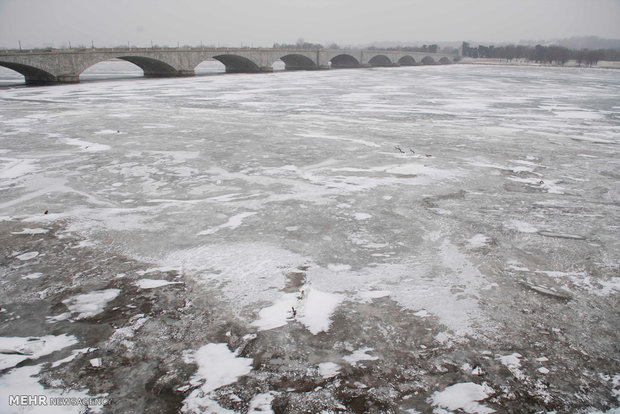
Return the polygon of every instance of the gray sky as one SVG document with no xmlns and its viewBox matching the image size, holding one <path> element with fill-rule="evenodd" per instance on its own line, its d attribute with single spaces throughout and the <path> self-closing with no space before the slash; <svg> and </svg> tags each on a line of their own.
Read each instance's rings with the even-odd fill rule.
<svg viewBox="0 0 620 414">
<path fill-rule="evenodd" d="M 199 45 L 202 40 L 204 44 L 270 46 L 275 42 L 292 44 L 300 37 L 310 42 L 319 43 L 359 44 L 377 41 L 423 42 L 440 41 L 516 42 L 523 39 L 536 40 L 592 35 L 607 38 L 620 38 L 620 0 L 317 0 L 42 0 L 0 0 L 0 47 L 17 47 L 20 39 L 23 47 L 60 46 L 66 44 L 90 46 L 92 40 L 96 46 L 134 45 L 147 47 L 152 42 L 162 45 Z"/>
</svg>

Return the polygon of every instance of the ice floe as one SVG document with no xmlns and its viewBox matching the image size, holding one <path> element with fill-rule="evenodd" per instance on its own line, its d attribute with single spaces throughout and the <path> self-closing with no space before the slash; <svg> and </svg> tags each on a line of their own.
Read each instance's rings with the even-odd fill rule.
<svg viewBox="0 0 620 414">
<path fill-rule="evenodd" d="M 583 240 L 586 238 L 584 236 L 573 234 L 548 231 L 540 230 L 542 231 L 538 231 L 538 234 L 543 235 L 541 236 L 560 238 L 578 240 Z"/>
<path fill-rule="evenodd" d="M 30 260 L 38 256 L 39 254 L 39 252 L 33 251 L 34 252 L 29 252 L 18 255 L 16 258 L 22 261 L 25 261 Z"/>
<path fill-rule="evenodd" d="M 13 232 L 10 234 L 17 235 L 32 235 L 43 234 L 48 233 L 49 230 L 41 228 L 24 228 L 22 231 L 18 232 Z"/>
<path fill-rule="evenodd" d="M 135 284 L 141 289 L 151 289 L 170 285 L 181 284 L 184 282 L 176 282 L 158 279 L 139 279 Z"/>
<path fill-rule="evenodd" d="M 120 289 L 108 289 L 106 290 L 96 291 L 71 297 L 62 301 L 72 313 L 79 313 L 75 318 L 80 319 L 88 318 L 96 315 L 102 312 L 108 303 L 116 298 L 121 293 Z"/>
<path fill-rule="evenodd" d="M 58 336 L 50 335 L 39 337 L 0 337 L 0 370 L 15 366 L 22 361 L 29 359 L 35 360 L 41 357 L 75 344 L 79 341 L 72 335 L 63 334 Z"/>
<path fill-rule="evenodd" d="M 522 355 L 518 353 L 513 353 L 508 355 L 500 355 L 495 358 L 500 361 L 503 365 L 507 367 L 510 372 L 518 379 L 523 379 L 526 377 L 520 369 L 521 365 L 521 361 Z"/>
<path fill-rule="evenodd" d="M 31 273 L 22 277 L 22 279 L 37 279 L 44 275 L 40 272 L 33 272 L 35 273 Z"/>
</svg>

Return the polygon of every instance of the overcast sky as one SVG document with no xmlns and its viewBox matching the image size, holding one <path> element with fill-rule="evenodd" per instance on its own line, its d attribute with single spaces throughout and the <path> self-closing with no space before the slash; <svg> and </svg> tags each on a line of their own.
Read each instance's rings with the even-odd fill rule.
<svg viewBox="0 0 620 414">
<path fill-rule="evenodd" d="M 17 47 L 20 40 L 23 47 L 60 46 L 64 44 L 105 46 L 126 45 L 147 46 L 151 43 L 170 46 L 207 44 L 235 46 L 270 46 L 274 43 L 294 43 L 299 37 L 314 43 L 362 44 L 377 41 L 423 42 L 439 41 L 517 42 L 521 40 L 540 40 L 591 35 L 607 38 L 620 38 L 620 0 L 303 0 L 23 0 L 0 0 L 0 47 Z"/>
</svg>

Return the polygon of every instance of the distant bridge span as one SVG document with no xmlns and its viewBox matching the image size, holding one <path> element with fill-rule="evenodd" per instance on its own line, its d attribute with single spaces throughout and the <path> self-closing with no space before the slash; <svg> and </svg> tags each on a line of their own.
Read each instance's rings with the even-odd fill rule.
<svg viewBox="0 0 620 414">
<path fill-rule="evenodd" d="M 312 70 L 338 68 L 408 66 L 423 64 L 446 64 L 455 62 L 459 56 L 451 54 L 369 49 L 294 49 L 256 48 L 130 48 L 94 49 L 64 49 L 12 51 L 0 51 L 0 65 L 16 71 L 24 75 L 27 84 L 77 83 L 82 72 L 94 64 L 116 58 L 128 61 L 142 68 L 146 77 L 160 77 L 193 76 L 195 67 L 205 60 L 217 60 L 224 64 L 227 72 L 238 73 L 271 72 L 275 61 L 283 60 L 286 70 Z"/>
</svg>

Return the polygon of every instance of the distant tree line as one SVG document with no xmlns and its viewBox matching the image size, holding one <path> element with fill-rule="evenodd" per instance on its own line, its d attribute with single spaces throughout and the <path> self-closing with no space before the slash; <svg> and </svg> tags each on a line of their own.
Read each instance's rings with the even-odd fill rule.
<svg viewBox="0 0 620 414">
<path fill-rule="evenodd" d="M 278 49 L 294 48 L 301 49 L 323 49 L 324 47 L 321 43 L 316 43 L 306 42 L 303 38 L 299 38 L 296 43 L 292 44 L 282 43 L 274 43 L 273 48 Z"/>
<path fill-rule="evenodd" d="M 479 45 L 478 47 L 471 47 L 468 42 L 463 42 L 462 47 L 462 53 L 463 57 L 479 58 L 491 58 L 504 59 L 508 61 L 519 60 L 533 61 L 539 63 L 563 65 L 570 60 L 576 61 L 578 65 L 593 66 L 601 60 L 616 61 L 620 61 L 620 50 L 616 49 L 603 49 L 591 50 L 587 49 L 577 50 L 572 50 L 565 47 L 552 45 L 548 46 L 537 45 L 533 47 L 524 45 L 488 46 Z"/>
<path fill-rule="evenodd" d="M 424 45 L 420 47 L 418 46 L 410 46 L 388 47 L 377 47 L 373 45 L 369 46 L 367 49 L 371 50 L 375 50 L 379 49 L 384 50 L 401 51 L 416 52 L 437 53 L 440 48 L 436 43 L 431 45 Z"/>
<path fill-rule="evenodd" d="M 426 45 L 420 46 L 410 46 L 388 47 L 383 47 L 372 45 L 367 47 L 366 49 L 373 50 L 380 50 L 401 51 L 414 52 L 437 53 L 441 50 L 443 53 L 456 54 L 459 52 L 458 48 L 451 48 L 447 47 L 441 48 L 436 44 Z M 330 49 L 342 49 L 337 43 L 329 43 L 326 47 L 319 43 L 314 43 L 306 42 L 303 38 L 299 38 L 296 43 L 274 43 L 272 48 L 281 49 L 288 49 L 292 48 L 303 49 L 321 49 L 325 48 Z"/>
</svg>

